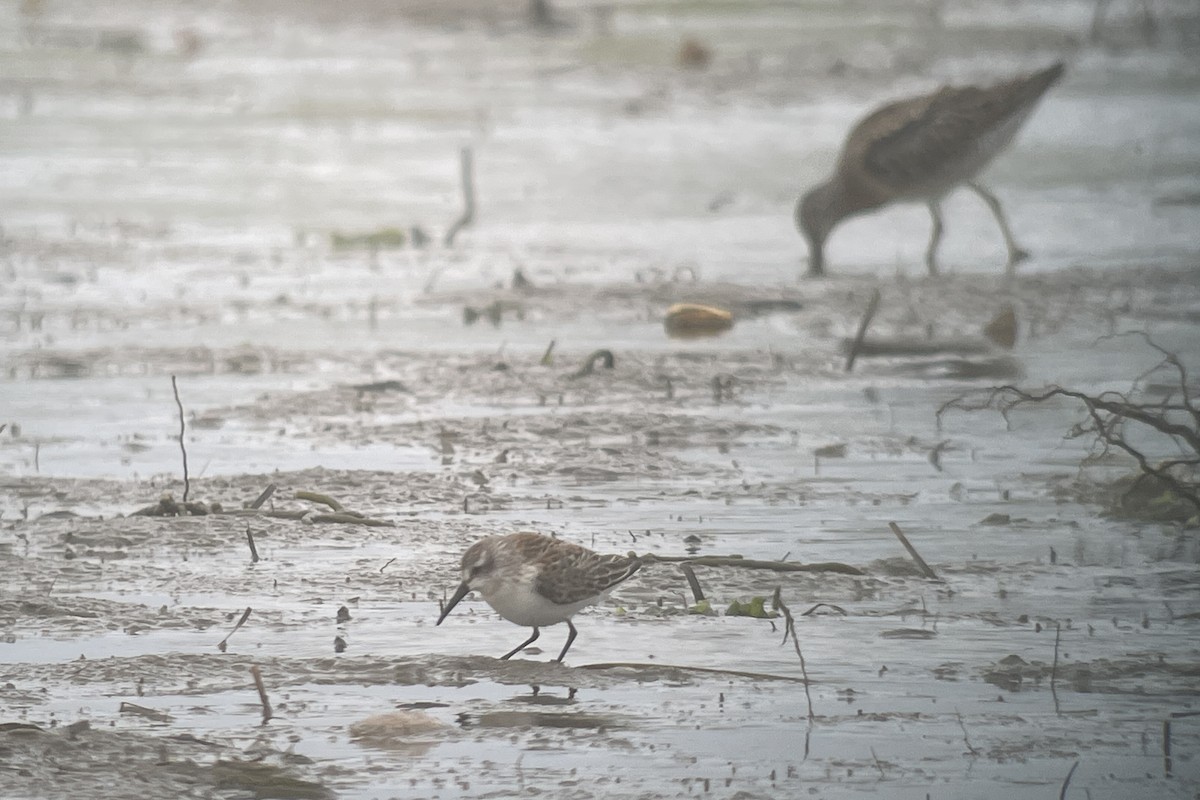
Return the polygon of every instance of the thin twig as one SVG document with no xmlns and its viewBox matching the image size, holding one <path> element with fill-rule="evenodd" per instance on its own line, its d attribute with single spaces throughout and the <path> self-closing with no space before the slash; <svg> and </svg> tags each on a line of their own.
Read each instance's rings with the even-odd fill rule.
<svg viewBox="0 0 1200 800">
<path fill-rule="evenodd" d="M 253 665 L 250 669 L 252 675 L 259 695 L 262 706 L 262 724 L 266 725 L 273 716 L 273 711 L 267 696 L 260 669 L 257 665 Z"/>
<path fill-rule="evenodd" d="M 448 247 L 452 246 L 457 235 L 461 229 L 472 224 L 474 220 L 476 205 L 473 174 L 473 153 L 470 146 L 464 146 L 460 152 L 460 170 L 464 208 L 462 213 L 448 229 L 444 238 L 444 245 Z"/>
<path fill-rule="evenodd" d="M 854 340 L 848 354 L 844 369 L 845 373 L 851 371 L 858 356 L 868 329 L 880 303 L 881 295 L 879 289 L 874 289 L 866 310 L 861 320 Z"/>
<path fill-rule="evenodd" d="M 928 565 L 909 541 L 898 525 L 893 521 L 888 523 L 891 530 L 905 548 L 920 570 L 925 577 L 933 580 L 940 581 L 942 580 Z"/>
<path fill-rule="evenodd" d="M 1072 766 L 1065 778 L 1060 789 L 1059 800 L 1065 800 L 1067 790 L 1073 775 L 1080 762 L 1077 760 Z"/>
<path fill-rule="evenodd" d="M 183 476 L 184 482 L 183 501 L 187 503 L 190 487 L 187 456 L 184 440 L 185 432 L 185 423 L 183 407 L 178 392 L 176 376 L 172 375 L 171 380 L 175 401 L 177 405 L 180 425 L 179 442 L 182 455 Z"/>
<path fill-rule="evenodd" d="M 776 587 L 772 600 L 772 607 L 783 612 L 785 619 L 785 634 L 781 645 L 787 642 L 790 635 L 800 663 L 808 709 L 808 718 L 810 722 L 815 718 L 810 689 L 810 681 L 807 674 L 805 661 L 801 650 L 796 632 L 794 619 L 789 609 L 781 599 L 781 587 Z"/>
</svg>

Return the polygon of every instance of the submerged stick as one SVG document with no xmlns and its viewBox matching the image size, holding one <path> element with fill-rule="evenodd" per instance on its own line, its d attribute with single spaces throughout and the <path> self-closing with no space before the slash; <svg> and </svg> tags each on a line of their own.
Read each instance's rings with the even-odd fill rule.
<svg viewBox="0 0 1200 800">
<path fill-rule="evenodd" d="M 690 564 L 686 563 L 680 563 L 680 568 L 688 582 L 693 594 L 695 602 L 699 603 L 705 600 L 704 594 L 695 573 Z"/>
<path fill-rule="evenodd" d="M 933 580 L 940 581 L 942 580 L 929 566 L 920 555 L 896 523 L 893 521 L 888 523 L 891 530 L 905 548 L 920 570 L 925 577 Z"/>
<path fill-rule="evenodd" d="M 183 476 L 184 482 L 183 501 L 186 502 L 188 498 L 190 486 L 188 467 L 187 454 L 184 441 L 185 431 L 185 425 L 184 412 L 178 391 L 176 376 L 172 374 L 171 381 L 175 401 L 177 405 L 180 425 L 179 442 L 182 455 Z"/>
<path fill-rule="evenodd" d="M 748 559 L 737 556 L 701 556 L 697 557 L 681 556 L 660 556 L 653 554 L 647 554 L 641 557 L 647 562 L 684 563 L 694 566 L 721 567 L 733 567 L 781 572 L 831 572 L 852 575 L 864 575 L 861 569 L 838 562 L 818 562 L 806 564 Z"/>
<path fill-rule="evenodd" d="M 228 639 L 235 633 L 245 624 L 252 612 L 252 607 L 247 607 L 239 620 L 234 627 L 218 645 L 218 649 L 222 652 L 226 651 Z"/>
<path fill-rule="evenodd" d="M 257 665 L 249 667 L 262 705 L 262 724 L 265 725 L 273 716 L 273 711 L 267 696 L 260 669 Z"/>
<path fill-rule="evenodd" d="M 460 152 L 460 168 L 464 208 L 463 212 L 447 231 L 444 238 L 444 245 L 448 247 L 453 245 L 455 237 L 461 229 L 472 224 L 474 220 L 476 206 L 473 176 L 473 153 L 470 146 L 464 146 Z"/>
<path fill-rule="evenodd" d="M 879 290 L 875 289 L 868 304 L 867 308 L 860 322 L 859 327 L 848 354 L 844 369 L 845 373 L 851 371 L 862 347 L 867 331 L 880 303 L 881 295 Z"/>
</svg>

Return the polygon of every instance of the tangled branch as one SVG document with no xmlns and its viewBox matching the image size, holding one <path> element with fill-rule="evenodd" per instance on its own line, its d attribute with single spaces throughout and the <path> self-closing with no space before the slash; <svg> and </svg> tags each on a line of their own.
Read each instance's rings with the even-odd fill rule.
<svg viewBox="0 0 1200 800">
<path fill-rule="evenodd" d="M 1130 491 L 1135 490 L 1143 479 L 1150 477 L 1200 512 L 1200 478 L 1196 475 L 1200 462 L 1200 409 L 1193 400 L 1186 368 L 1177 355 L 1164 349 L 1143 333 L 1138 333 L 1148 345 L 1164 356 L 1157 364 L 1136 378 L 1129 393 L 1109 391 L 1094 395 L 1058 386 L 1032 391 L 1008 385 L 962 395 L 943 404 L 935 414 L 940 428 L 944 414 L 955 409 L 968 412 L 990 409 L 998 412 L 1008 424 L 1010 411 L 1023 405 L 1063 398 L 1080 402 L 1088 415 L 1068 431 L 1066 438 L 1094 436 L 1102 457 L 1115 449 L 1133 457 L 1141 472 Z M 1144 426 L 1157 435 L 1159 443 L 1170 444 L 1179 456 L 1153 462 L 1141 448 L 1133 445 L 1125 432 L 1130 423 Z M 1144 401 L 1142 385 L 1149 377 L 1163 371 L 1170 371 L 1178 383 L 1158 401 Z"/>
</svg>

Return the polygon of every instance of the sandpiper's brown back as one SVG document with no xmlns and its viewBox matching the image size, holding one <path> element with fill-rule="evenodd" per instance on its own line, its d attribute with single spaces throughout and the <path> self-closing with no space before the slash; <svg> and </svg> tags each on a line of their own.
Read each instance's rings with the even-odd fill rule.
<svg viewBox="0 0 1200 800">
<path fill-rule="evenodd" d="M 897 200 L 936 197 L 973 178 L 1008 145 L 1044 93 L 1061 77 L 1064 68 L 1061 62 L 1046 69 L 987 87 L 945 87 L 934 93 L 889 104 L 867 116 L 849 135 L 837 171 L 851 206 L 856 209 L 868 209 Z"/>
</svg>

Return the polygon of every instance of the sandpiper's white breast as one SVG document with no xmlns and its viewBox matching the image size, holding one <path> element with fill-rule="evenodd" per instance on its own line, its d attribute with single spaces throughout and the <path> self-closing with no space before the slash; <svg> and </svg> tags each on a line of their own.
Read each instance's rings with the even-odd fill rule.
<svg viewBox="0 0 1200 800">
<path fill-rule="evenodd" d="M 505 619 L 521 626 L 532 627 L 550 626 L 567 620 L 580 610 L 600 599 L 599 595 L 571 605 L 558 605 L 539 594 L 534 588 L 537 570 L 529 568 L 521 570 L 519 575 L 480 588 L 480 592 L 486 602 Z"/>
</svg>

